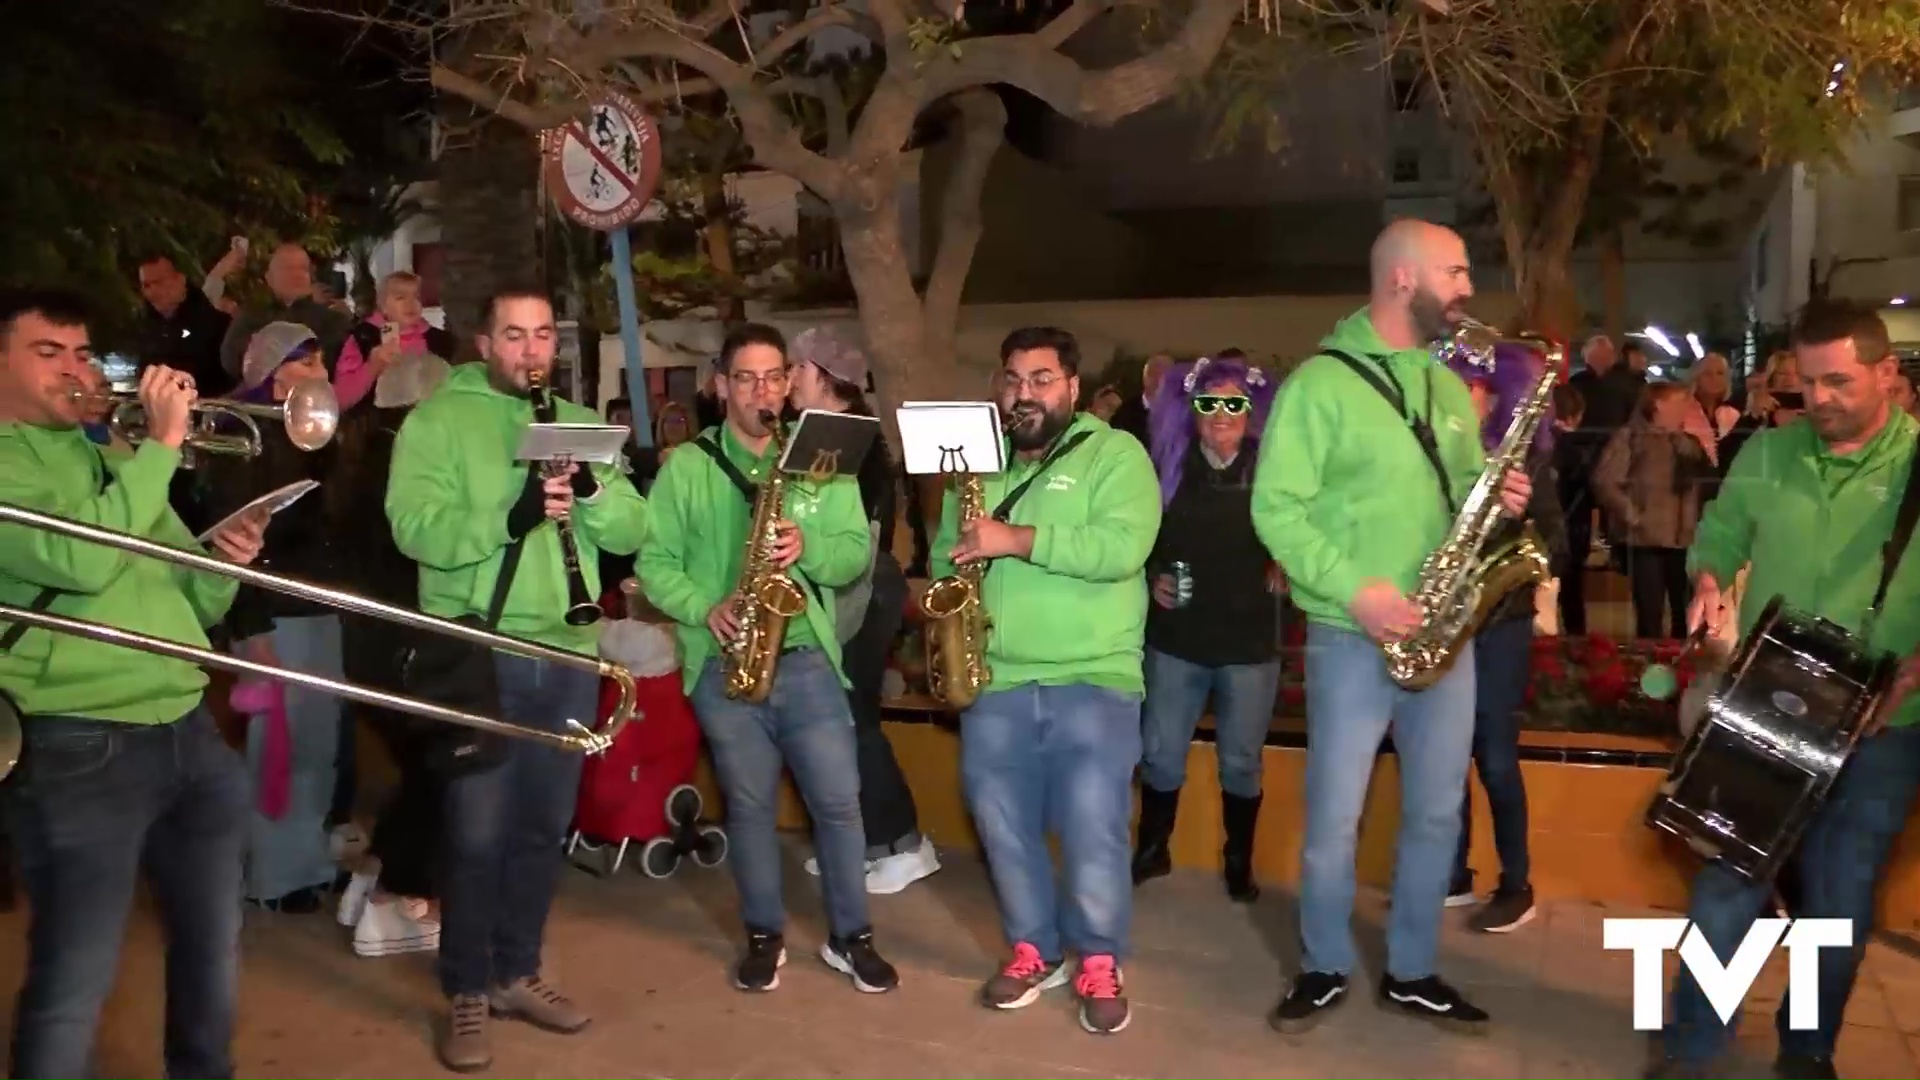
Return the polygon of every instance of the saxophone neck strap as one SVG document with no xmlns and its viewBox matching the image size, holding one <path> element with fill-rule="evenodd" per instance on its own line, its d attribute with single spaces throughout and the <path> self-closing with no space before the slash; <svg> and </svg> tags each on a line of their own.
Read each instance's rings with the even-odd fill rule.
<svg viewBox="0 0 1920 1080">
<path fill-rule="evenodd" d="M 1028 491 L 1056 462 L 1070 453 L 1089 438 L 1094 432 L 1084 430 L 1060 442 L 1043 458 L 1033 472 L 1007 495 L 995 509 L 991 517 L 1005 524 L 1015 507 Z"/>
<path fill-rule="evenodd" d="M 1353 355 L 1337 349 L 1324 349 L 1324 354 L 1339 360 L 1383 397 L 1403 419 L 1433 468 L 1448 512 L 1453 513 L 1457 507 L 1448 471 L 1441 456 L 1431 419 L 1433 403 L 1433 378 L 1431 363 L 1425 370 L 1426 400 L 1423 415 L 1414 416 L 1408 408 L 1404 391 L 1383 361 L 1377 365 L 1364 362 Z"/>
<path fill-rule="evenodd" d="M 718 444 L 718 434 L 710 438 L 703 436 L 694 440 L 695 444 L 711 458 L 715 464 L 737 489 L 750 507 L 757 501 L 758 487 L 749 480 L 736 464 L 732 462 Z"/>
</svg>

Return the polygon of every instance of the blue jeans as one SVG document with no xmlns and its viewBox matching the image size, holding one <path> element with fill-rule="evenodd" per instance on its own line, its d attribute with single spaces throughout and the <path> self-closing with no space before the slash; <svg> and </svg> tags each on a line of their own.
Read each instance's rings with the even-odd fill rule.
<svg viewBox="0 0 1920 1080">
<path fill-rule="evenodd" d="M 1790 993 L 1782 1000 L 1776 1019 L 1781 1054 L 1819 1058 L 1833 1057 L 1844 1013 L 1873 924 L 1875 889 L 1895 844 L 1908 820 L 1920 782 L 1920 726 L 1887 730 L 1862 742 L 1838 779 L 1828 800 L 1807 828 L 1793 857 L 1799 885 L 1795 918 L 1839 918 L 1853 921 L 1853 948 L 1818 950 L 1819 1027 L 1811 1031 L 1788 1030 Z M 1771 883 L 1749 883 L 1717 861 L 1705 865 L 1694 881 L 1689 917 L 1723 963 L 1731 956 L 1772 895 Z M 1683 967 L 1674 987 L 1669 1024 L 1663 1035 L 1666 1055 L 1682 1062 L 1707 1064 L 1726 1046 L 1733 1032 L 1721 1022 L 1691 974 Z"/>
<path fill-rule="evenodd" d="M 983 694 L 962 718 L 962 772 L 967 796 L 989 863 L 1007 941 L 1032 944 L 1049 963 L 1063 958 L 1063 945 L 1081 956 L 1126 954 L 1130 935 L 1132 774 L 1141 757 L 1140 697 L 1129 693 L 1087 684 L 1048 686 L 1030 684 Z M 1047 831 L 1059 837 L 1064 875 L 1064 897 L 1057 898 Z"/>
<path fill-rule="evenodd" d="M 690 698 L 715 762 L 725 800 L 730 866 L 740 895 L 743 921 L 750 931 L 783 932 L 786 920 L 782 891 L 781 853 L 776 831 L 779 781 L 783 764 L 790 769 L 811 818 L 830 934 L 843 937 L 870 928 L 864 872 L 866 843 L 859 798 L 859 775 L 854 723 L 847 694 L 826 654 L 817 648 L 797 648 L 781 655 L 769 697 L 759 705 L 727 699 L 720 662 L 708 661 Z"/>
<path fill-rule="evenodd" d="M 221 1078 L 234 1075 L 230 1047 L 235 1020 L 243 854 L 250 785 L 242 760 L 223 740 L 203 706 L 176 723 L 150 726 L 60 717 L 28 717 L 20 773 L 3 789 L 31 911 L 27 975 L 16 1006 L 11 1075 L 18 1077 L 79 1077 L 92 1075 L 91 1057 L 99 1014 L 116 978 L 125 927 L 143 865 L 158 904 L 166 940 L 165 1065 L 169 1077 Z"/>
<path fill-rule="evenodd" d="M 1351 973 L 1356 959 L 1351 927 L 1358 829 L 1378 749 L 1391 730 L 1401 782 L 1400 819 L 1387 939 L 1387 971 L 1394 979 L 1411 980 L 1434 974 L 1441 918 L 1461 825 L 1459 806 L 1472 749 L 1475 687 L 1474 647 L 1470 642 L 1450 672 L 1427 690 L 1410 693 L 1390 681 L 1380 647 L 1361 633 L 1311 623 L 1308 630 L 1305 674 L 1308 739 L 1306 774 L 1306 835 L 1303 847 L 1300 902 L 1304 970 L 1340 974 Z"/>
<path fill-rule="evenodd" d="M 544 928 L 563 864 L 563 842 L 575 808 L 582 758 L 579 753 L 509 736 L 504 761 L 491 769 L 450 778 L 446 786 L 441 878 L 442 929 L 438 968 L 443 991 L 449 996 L 477 994 L 539 973 Z M 590 672 L 529 658 L 495 653 L 502 718 L 521 727 L 560 732 L 570 718 L 589 728 L 596 724 L 599 680 Z"/>
<path fill-rule="evenodd" d="M 1475 642 L 1476 697 L 1472 757 L 1488 800 L 1496 850 L 1501 864 L 1499 888 L 1514 892 L 1529 886 L 1528 814 L 1525 787 L 1519 759 L 1520 715 L 1531 670 L 1532 621 L 1528 618 L 1515 618 L 1482 630 Z M 1457 882 L 1470 884 L 1471 791 L 1463 794 L 1461 816 L 1462 824 L 1454 875 Z"/>
<path fill-rule="evenodd" d="M 1271 724 L 1280 671 L 1279 659 L 1257 664 L 1202 666 L 1148 647 L 1144 660 L 1146 694 L 1142 710 L 1145 783 L 1152 789 L 1164 792 L 1179 790 L 1186 777 L 1186 760 L 1196 726 L 1211 694 L 1215 703 L 1216 750 L 1221 786 L 1228 794 L 1249 798 L 1261 795 L 1263 747 Z"/>
<path fill-rule="evenodd" d="M 287 809 L 278 820 L 270 819 L 255 806 L 249 817 L 246 896 L 257 901 L 274 900 L 301 889 L 328 886 L 340 871 L 328 847 L 328 817 L 336 787 L 336 765 L 341 742 L 343 708 L 340 698 L 289 684 L 284 690 L 290 748 L 290 791 Z M 329 616 L 276 618 L 268 638 L 279 662 L 295 670 L 337 679 L 343 678 L 340 618 Z M 248 724 L 246 746 L 249 768 L 257 785 L 264 778 L 267 728 L 262 722 Z"/>
</svg>

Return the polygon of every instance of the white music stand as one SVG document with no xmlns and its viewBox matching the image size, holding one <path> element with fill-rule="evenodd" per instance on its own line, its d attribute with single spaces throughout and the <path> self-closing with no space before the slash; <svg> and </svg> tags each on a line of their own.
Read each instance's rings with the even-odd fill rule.
<svg viewBox="0 0 1920 1080">
<path fill-rule="evenodd" d="M 1005 452 L 998 406 L 988 402 L 905 402 L 897 410 L 906 472 L 914 476 L 955 473 L 994 474 L 1005 470 Z"/>
<path fill-rule="evenodd" d="M 621 460 L 623 448 L 631 434 L 627 427 L 596 424 L 536 423 L 528 426 L 516 454 L 516 460 L 524 462 L 561 460 L 602 464 L 613 464 Z"/>
</svg>

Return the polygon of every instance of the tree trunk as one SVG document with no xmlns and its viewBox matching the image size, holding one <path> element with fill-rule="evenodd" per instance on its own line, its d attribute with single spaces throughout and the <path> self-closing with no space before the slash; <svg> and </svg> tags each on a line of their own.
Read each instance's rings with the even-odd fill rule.
<svg viewBox="0 0 1920 1080">
<path fill-rule="evenodd" d="M 538 156 L 534 135 L 499 117 L 477 118 L 465 104 L 450 104 L 451 121 L 463 130 L 451 139 L 438 160 L 439 215 L 446 252 L 441 293 L 449 330 L 464 344 L 482 327 L 477 326 L 482 302 L 501 288 L 546 288 L 535 224 L 541 209 L 538 204 Z"/>
<path fill-rule="evenodd" d="M 1624 243 L 1624 231 L 1617 227 L 1608 230 L 1601 240 L 1600 265 L 1603 299 L 1603 325 L 1605 333 L 1616 342 L 1623 340 L 1626 330 L 1626 277 Z"/>
<path fill-rule="evenodd" d="M 709 262 L 726 293 L 721 312 L 722 320 L 729 324 L 745 321 L 746 316 L 743 284 L 739 280 L 734 258 L 735 239 L 725 181 L 726 177 L 723 163 L 715 168 L 702 168 L 698 177 L 704 221 L 703 238 Z"/>
<path fill-rule="evenodd" d="M 883 413 L 891 421 L 892 407 L 905 399 L 940 399 L 951 393 L 952 350 L 941 356 L 930 355 L 925 311 L 907 260 L 897 185 L 874 184 L 875 199 L 864 205 L 839 204 L 834 207 L 844 257 L 855 293 L 878 395 L 884 404 Z"/>
</svg>

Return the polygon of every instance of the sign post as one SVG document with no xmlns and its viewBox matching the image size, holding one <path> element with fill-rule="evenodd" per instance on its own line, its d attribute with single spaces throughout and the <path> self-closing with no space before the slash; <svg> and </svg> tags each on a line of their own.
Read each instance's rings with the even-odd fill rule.
<svg viewBox="0 0 1920 1080">
<path fill-rule="evenodd" d="M 620 328 L 636 442 L 643 449 L 651 446 L 650 398 L 644 367 L 628 225 L 642 214 L 659 184 L 662 163 L 659 130 L 651 118 L 629 97 L 614 91 L 601 92 L 587 117 L 543 132 L 541 138 L 547 185 L 561 211 L 579 224 L 609 233 Z"/>
</svg>

